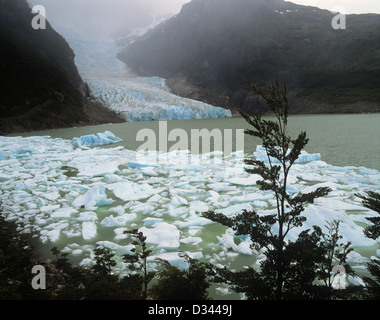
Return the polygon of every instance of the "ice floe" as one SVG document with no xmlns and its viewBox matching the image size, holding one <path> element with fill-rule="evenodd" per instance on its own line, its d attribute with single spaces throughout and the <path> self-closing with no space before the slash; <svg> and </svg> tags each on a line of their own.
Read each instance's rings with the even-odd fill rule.
<svg viewBox="0 0 380 320">
<path fill-rule="evenodd" d="M 218 164 L 191 160 L 197 156 L 182 152 L 164 156 L 158 152 L 154 153 L 154 164 L 138 156 L 136 152 L 121 147 L 111 148 L 92 147 L 80 148 L 73 145 L 71 140 L 55 139 L 48 137 L 0 137 L 0 199 L 3 217 L 17 224 L 18 231 L 30 234 L 48 247 L 60 246 L 80 259 L 83 266 L 91 266 L 94 262 L 94 248 L 101 245 L 115 252 L 121 270 L 122 254 L 129 253 L 132 248 L 130 235 L 123 233 L 127 230 L 137 229 L 146 235 L 148 246 L 153 249 L 152 259 L 157 256 L 168 260 L 184 268 L 186 261 L 178 256 L 179 251 L 189 252 L 192 256 L 226 264 L 239 261 L 239 257 L 246 259 L 261 255 L 251 250 L 249 239 L 234 236 L 232 230 L 218 225 L 200 216 L 202 212 L 210 210 L 232 217 L 244 210 L 255 210 L 261 215 L 274 213 L 276 203 L 272 193 L 268 191 L 261 191 L 256 184 L 260 177 L 245 172 L 241 154 L 233 156 L 218 155 L 222 161 Z M 303 153 L 299 163 L 295 164 L 289 174 L 289 181 L 293 193 L 308 192 L 322 186 L 331 187 L 332 193 L 307 206 L 303 214 L 307 219 L 303 227 L 290 230 L 288 240 L 294 240 L 299 232 L 318 224 L 324 231 L 326 221 L 340 220 L 340 232 L 345 241 L 351 241 L 354 248 L 371 247 L 376 251 L 379 242 L 365 237 L 362 230 L 369 222 L 365 219 L 377 214 L 361 205 L 361 199 L 354 195 L 369 190 L 380 192 L 380 173 L 376 170 L 359 167 L 336 167 L 321 161 L 320 157 Z M 351 262 L 363 265 L 367 259 L 356 253 L 349 256 Z M 185 158 L 191 165 L 183 165 Z"/>
</svg>

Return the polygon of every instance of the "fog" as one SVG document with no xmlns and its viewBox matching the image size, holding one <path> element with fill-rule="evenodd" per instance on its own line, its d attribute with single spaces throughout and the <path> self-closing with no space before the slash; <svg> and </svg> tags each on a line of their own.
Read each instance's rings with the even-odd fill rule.
<svg viewBox="0 0 380 320">
<path fill-rule="evenodd" d="M 375 13 L 380 14 L 380 0 L 293 0 L 289 2 L 291 2 L 302 5 L 313 6 L 318 7 L 324 9 L 331 10 L 336 7 L 340 7 L 344 9 L 345 13 L 350 14 Z"/>
<path fill-rule="evenodd" d="M 30 5 L 43 5 L 46 9 L 47 18 L 52 25 L 62 27 L 69 28 L 92 37 L 113 38 L 121 35 L 125 35 L 131 30 L 137 28 L 144 28 L 155 23 L 178 13 L 184 4 L 191 0 L 28 0 Z M 304 5 L 316 6 L 325 9 L 331 10 L 338 5 L 344 8 L 347 13 L 380 13 L 380 0 L 304 0 L 292 0 L 291 2 Z"/>
<path fill-rule="evenodd" d="M 92 37 L 102 38 L 113 37 L 125 34 L 130 30 L 136 28 L 144 28 L 151 24 L 156 20 L 160 20 L 167 18 L 180 12 L 182 5 L 191 0 L 28 0 L 29 5 L 43 5 L 46 9 L 46 15 L 49 22 L 54 26 L 69 28 Z"/>
</svg>

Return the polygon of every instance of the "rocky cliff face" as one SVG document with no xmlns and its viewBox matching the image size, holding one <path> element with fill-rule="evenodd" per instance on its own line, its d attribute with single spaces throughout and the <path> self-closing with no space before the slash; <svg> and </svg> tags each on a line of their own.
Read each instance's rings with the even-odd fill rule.
<svg viewBox="0 0 380 320">
<path fill-rule="evenodd" d="M 90 93 L 86 85 L 81 78 L 74 62 L 74 53 L 64 39 L 47 22 L 46 29 L 39 29 L 35 30 L 32 26 L 32 21 L 35 16 L 25 0 L 0 0 L 0 134 L 64 127 L 69 127 L 75 125 L 92 124 L 104 122 L 120 121 L 118 117 L 100 105 L 94 103 L 89 99 Z"/>
<path fill-rule="evenodd" d="M 263 108 L 259 101 L 248 91 L 243 78 L 263 86 L 273 79 L 275 74 L 279 73 L 280 79 L 287 83 L 290 99 L 293 103 L 293 112 L 363 112 L 380 111 L 380 78 L 380 34 L 375 30 L 380 30 L 380 15 L 347 15 L 346 30 L 334 30 L 331 23 L 336 14 L 318 8 L 302 6 L 280 0 L 193 0 L 186 4 L 178 15 L 160 25 L 155 29 L 127 47 L 120 57 L 138 74 L 146 76 L 156 75 L 167 78 L 172 90 L 176 93 L 234 110 L 241 108 L 247 111 L 257 111 Z"/>
</svg>

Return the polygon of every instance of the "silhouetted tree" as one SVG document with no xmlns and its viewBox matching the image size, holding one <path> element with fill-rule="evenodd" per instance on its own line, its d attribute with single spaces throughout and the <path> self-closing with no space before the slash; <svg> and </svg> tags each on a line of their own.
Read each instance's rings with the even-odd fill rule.
<svg viewBox="0 0 380 320">
<path fill-rule="evenodd" d="M 164 268 L 157 273 L 158 280 L 149 291 L 154 299 L 163 300 L 206 300 L 208 295 L 207 290 L 211 284 L 207 280 L 207 265 L 197 260 L 189 257 L 186 253 L 182 252 L 178 255 L 186 260 L 188 264 L 188 269 L 182 270 L 172 265 L 167 261 L 162 259 L 156 258 Z"/>
<path fill-rule="evenodd" d="M 372 299 L 379 300 L 380 298 L 380 260 L 372 259 L 370 263 L 367 264 L 367 268 L 371 274 L 372 278 L 368 277 L 364 277 L 363 281 L 367 284 L 367 288 L 370 294 Z M 372 191 L 368 190 L 364 192 L 368 195 L 366 196 L 355 194 L 364 201 L 361 201 L 365 207 L 370 209 L 380 214 L 380 194 Z M 366 218 L 373 224 L 365 228 L 364 233 L 367 237 L 376 240 L 380 235 L 380 216 Z"/>
<path fill-rule="evenodd" d="M 123 255 L 123 260 L 127 263 L 127 267 L 134 272 L 139 272 L 143 275 L 138 275 L 133 277 L 142 277 L 143 291 L 142 289 L 144 299 L 147 299 L 148 284 L 154 277 L 156 273 L 152 271 L 148 271 L 147 259 L 152 252 L 152 250 L 148 250 L 146 244 L 146 236 L 141 232 L 136 229 L 127 231 L 124 232 L 131 235 L 134 239 L 132 243 L 135 247 L 131 250 L 134 254 L 127 254 Z"/>
<path fill-rule="evenodd" d="M 112 267 L 116 266 L 116 261 L 112 259 L 114 255 L 115 254 L 111 253 L 109 249 L 100 247 L 97 247 L 94 251 L 95 255 L 95 259 L 96 263 L 95 264 L 92 268 L 96 273 L 104 275 L 110 275 L 112 271 Z"/>
<path fill-rule="evenodd" d="M 290 291 L 297 291 L 299 296 L 304 294 L 297 289 L 293 290 L 295 284 L 305 286 L 311 286 L 315 278 L 318 264 L 322 262 L 324 251 L 316 248 L 320 239 L 317 233 L 302 232 L 295 243 L 285 239 L 293 228 L 302 226 L 306 218 L 300 215 L 304 210 L 306 204 L 311 203 L 317 198 L 327 195 L 331 190 L 325 187 L 319 188 L 312 192 L 293 195 L 288 193 L 288 179 L 290 170 L 308 141 L 305 132 L 301 132 L 294 140 L 288 134 L 288 123 L 289 107 L 285 86 L 280 85 L 277 75 L 275 81 L 264 91 L 247 81 L 248 86 L 263 99 L 274 115 L 275 121 L 265 119 L 259 114 L 250 116 L 241 112 L 242 117 L 254 128 L 244 131 L 248 135 L 260 138 L 267 154 L 267 162 L 253 159 L 246 159 L 245 163 L 250 166 L 244 170 L 251 174 L 259 174 L 263 179 L 256 182 L 261 190 L 274 192 L 276 204 L 276 214 L 263 215 L 257 212 L 245 210 L 234 217 L 230 217 L 212 212 L 203 213 L 203 216 L 214 221 L 219 222 L 233 229 L 237 235 L 249 235 L 255 249 L 264 249 L 266 258 L 261 264 L 261 274 L 251 269 L 241 272 L 240 277 L 250 276 L 249 282 L 263 288 L 264 296 L 256 289 L 252 288 L 251 296 L 256 298 L 273 299 L 281 299 L 291 296 Z M 236 276 L 224 270 L 228 277 L 228 281 L 236 281 Z M 308 254 L 307 260 L 301 253 Z M 245 284 L 240 281 L 239 287 Z"/>
</svg>

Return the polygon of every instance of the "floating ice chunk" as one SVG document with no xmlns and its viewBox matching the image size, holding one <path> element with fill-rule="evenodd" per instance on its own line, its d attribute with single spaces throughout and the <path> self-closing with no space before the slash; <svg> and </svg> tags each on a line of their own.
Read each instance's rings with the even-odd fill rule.
<svg viewBox="0 0 380 320">
<path fill-rule="evenodd" d="M 314 154 L 310 154 L 305 151 L 301 151 L 301 153 L 295 163 L 306 163 L 314 161 L 318 161 L 321 160 L 321 155 L 318 153 Z M 254 158 L 257 160 L 265 162 L 263 163 L 267 163 L 269 162 L 267 153 L 265 148 L 261 146 L 257 146 L 256 151 L 255 153 L 254 151 Z M 273 163 L 277 163 L 279 162 L 276 158 L 270 157 L 270 161 Z"/>
<path fill-rule="evenodd" d="M 81 249 L 74 249 L 71 253 L 72 255 L 77 256 L 81 255 L 83 252 L 83 250 Z"/>
<path fill-rule="evenodd" d="M 52 192 L 48 192 L 41 194 L 41 197 L 45 198 L 47 200 L 53 201 L 58 199 L 60 196 L 59 192 L 57 191 L 50 191 Z"/>
<path fill-rule="evenodd" d="M 218 287 L 215 289 L 217 293 L 223 296 L 230 294 L 229 289 L 227 288 Z"/>
<path fill-rule="evenodd" d="M 201 214 L 194 212 L 196 211 L 190 211 L 190 212 L 186 217 L 185 221 L 178 220 L 173 223 L 174 224 L 180 228 L 183 229 L 183 228 L 198 227 L 210 224 L 213 224 L 214 222 L 201 216 L 199 215 Z"/>
<path fill-rule="evenodd" d="M 211 203 L 212 204 L 216 204 L 219 200 L 220 198 L 220 194 L 217 192 L 213 190 L 210 190 L 208 191 L 210 196 L 206 199 L 206 201 Z"/>
<path fill-rule="evenodd" d="M 16 157 L 17 158 L 24 155 L 29 155 L 33 153 L 34 153 L 35 150 L 29 146 L 26 146 L 26 145 L 18 148 L 12 152 Z"/>
<path fill-rule="evenodd" d="M 317 199 L 315 203 L 325 208 L 328 208 L 336 210 L 349 210 L 362 211 L 366 211 L 366 208 L 362 206 L 359 204 L 354 204 L 346 201 L 338 200 L 340 199 L 329 198 L 325 197 L 327 198 L 321 198 Z"/>
<path fill-rule="evenodd" d="M 146 214 L 150 214 L 154 211 L 155 207 L 152 205 L 148 203 L 140 203 L 142 204 L 138 204 L 131 207 L 130 208 L 132 212 L 136 212 Z"/>
<path fill-rule="evenodd" d="M 195 237 L 189 236 L 180 240 L 181 243 L 196 245 L 197 245 L 203 241 L 203 239 L 199 237 Z"/>
<path fill-rule="evenodd" d="M 154 156 L 154 163 L 145 163 L 141 161 L 142 162 L 128 162 L 128 165 L 133 168 L 143 168 L 156 167 L 157 165 L 155 163 L 156 159 Z M 145 157 L 144 158 L 146 161 Z M 142 157 L 141 155 L 140 157 Z"/>
<path fill-rule="evenodd" d="M 48 241 L 55 242 L 59 239 L 61 231 L 60 229 L 56 229 L 52 230 L 41 230 L 40 234 L 41 234 L 40 238 L 43 243 L 47 243 Z"/>
<path fill-rule="evenodd" d="M 126 182 L 118 182 L 107 186 L 107 189 L 112 190 L 116 197 L 117 197 L 124 201 L 143 200 L 148 198 L 155 194 L 157 194 L 164 190 L 163 188 L 158 188 L 156 189 L 147 184 L 140 184 L 124 181 Z"/>
<path fill-rule="evenodd" d="M 235 243 L 235 232 L 230 228 L 226 230 L 226 231 L 221 237 L 217 236 L 218 241 L 219 239 L 219 244 L 223 247 L 225 251 L 232 250 L 238 253 L 239 253 L 246 255 L 250 255 L 254 254 L 250 246 L 250 240 L 246 240 L 242 241 L 238 244 Z"/>
<path fill-rule="evenodd" d="M 84 258 L 80 263 L 79 265 L 85 268 L 91 269 L 89 268 L 91 268 L 95 265 L 95 261 L 89 258 Z"/>
<path fill-rule="evenodd" d="M 125 210 L 123 206 L 119 205 L 119 206 L 109 209 L 109 211 L 113 212 L 119 215 L 120 216 L 125 214 Z"/>
<path fill-rule="evenodd" d="M 63 233 L 69 238 L 73 238 L 80 237 L 82 234 L 81 230 L 71 229 L 67 230 L 62 230 L 62 234 Z"/>
<path fill-rule="evenodd" d="M 90 221 L 86 222 L 83 222 L 82 227 L 82 235 L 84 240 L 90 240 L 95 238 L 97 233 L 97 227 L 95 223 Z"/>
<path fill-rule="evenodd" d="M 351 251 L 347 256 L 347 262 L 354 263 L 365 263 L 369 262 L 369 259 L 365 257 L 364 257 L 357 252 L 353 251 Z"/>
<path fill-rule="evenodd" d="M 264 202 L 274 198 L 273 194 L 267 193 L 268 194 L 264 194 L 257 192 L 253 192 L 251 193 L 250 193 L 238 196 L 231 197 L 228 201 L 232 204 L 249 202 L 251 203 L 256 202 L 255 206 L 266 206 L 262 203 Z"/>
<path fill-rule="evenodd" d="M 155 225 L 156 224 L 164 221 L 164 220 L 160 218 L 156 218 L 148 217 L 150 218 L 145 218 L 144 221 L 144 226 L 150 227 Z"/>
<path fill-rule="evenodd" d="M 125 233 L 128 229 L 129 228 L 122 227 L 114 229 L 114 232 L 116 235 L 114 239 L 116 240 L 120 240 L 128 238 L 128 235 Z"/>
<path fill-rule="evenodd" d="M 109 249 L 112 251 L 114 251 L 118 254 L 130 254 L 134 253 L 130 250 L 134 249 L 134 245 L 131 244 L 131 245 L 122 246 L 113 242 L 109 241 L 100 241 L 96 242 L 96 244 L 101 247 Z"/>
<path fill-rule="evenodd" d="M 179 217 L 187 215 L 189 211 L 188 207 L 182 207 L 174 206 L 170 204 L 167 211 L 168 215 L 172 217 Z"/>
<path fill-rule="evenodd" d="M 114 200 L 107 198 L 107 195 L 105 191 L 105 187 L 101 184 L 96 184 L 98 185 L 95 185 L 85 193 L 86 194 L 81 195 L 73 201 L 73 206 L 76 207 L 83 207 L 89 209 L 112 204 Z"/>
<path fill-rule="evenodd" d="M 366 285 L 363 280 L 359 277 L 357 276 L 353 276 L 349 275 L 348 277 L 348 281 L 352 284 L 356 286 L 361 286 L 365 287 Z"/>
<path fill-rule="evenodd" d="M 99 133 L 96 135 L 86 135 L 79 138 L 74 138 L 71 143 L 75 147 L 88 147 L 104 145 L 113 144 L 121 142 L 122 140 L 114 135 L 113 133 L 109 131 L 105 131 L 104 133 Z"/>
<path fill-rule="evenodd" d="M 251 186 L 256 185 L 258 180 L 262 180 L 262 177 L 258 175 L 254 174 L 255 175 L 251 175 L 247 178 L 232 178 L 225 180 L 232 184 L 247 186 Z"/>
<path fill-rule="evenodd" d="M 78 174 L 80 176 L 97 177 L 95 176 L 104 176 L 117 173 L 120 171 L 119 166 L 125 162 L 123 158 L 119 158 L 114 160 L 109 156 L 105 156 L 101 157 L 99 156 L 94 159 L 89 155 L 86 157 L 75 159 L 68 163 L 69 167 L 75 168 L 79 171 Z M 111 182 L 118 181 L 116 180 Z"/>
<path fill-rule="evenodd" d="M 1 151 L 0 152 L 0 161 L 7 160 L 9 158 L 7 154 Z"/>
<path fill-rule="evenodd" d="M 188 201 L 184 198 L 178 195 L 177 191 L 174 189 L 170 189 L 171 201 L 171 206 L 177 207 L 176 206 L 188 205 Z"/>
<path fill-rule="evenodd" d="M 295 240 L 301 230 L 312 229 L 313 226 L 316 225 L 321 227 L 323 232 L 328 232 L 325 226 L 327 221 L 340 220 L 339 231 L 345 241 L 351 241 L 353 247 L 370 247 L 376 244 L 377 240 L 373 240 L 366 237 L 363 232 L 363 228 L 354 223 L 346 213 L 339 210 L 333 210 L 328 208 L 324 208 L 313 204 L 309 204 L 306 208 L 302 215 L 306 217 L 307 219 L 303 226 L 303 227 L 293 229 L 289 232 L 288 237 L 289 240 Z"/>
<path fill-rule="evenodd" d="M 189 266 L 185 258 L 180 257 L 178 253 L 179 252 L 168 252 L 157 255 L 156 257 L 167 261 L 173 266 L 179 269 L 184 270 L 189 268 Z M 200 260 L 199 259 L 203 258 L 203 254 L 200 252 L 190 252 L 186 251 L 185 253 L 191 258 Z M 148 260 L 152 261 L 155 257 L 149 257 Z"/>
<path fill-rule="evenodd" d="M 205 212 L 209 210 L 209 206 L 205 203 L 201 201 L 194 201 L 190 202 L 190 210 L 194 210 L 196 212 Z"/>
<path fill-rule="evenodd" d="M 94 212 L 81 212 L 78 217 L 77 220 L 83 222 L 92 221 L 96 221 L 98 218 L 96 213 Z"/>
<path fill-rule="evenodd" d="M 118 227 L 127 225 L 128 223 L 129 222 L 137 218 L 135 213 L 130 213 L 132 214 L 126 214 L 119 216 L 115 217 L 112 215 L 105 218 L 101 221 L 101 225 L 105 226 L 106 227 Z"/>
<path fill-rule="evenodd" d="M 160 201 L 162 198 L 162 196 L 158 194 L 153 195 L 151 198 L 149 198 L 147 202 L 151 203 L 155 203 Z"/>
<path fill-rule="evenodd" d="M 79 212 L 77 210 L 73 208 L 68 207 L 66 208 L 62 208 L 55 211 L 50 215 L 51 218 L 60 219 L 69 219 L 73 213 Z"/>
<path fill-rule="evenodd" d="M 144 176 L 158 176 L 158 173 L 153 169 L 155 168 L 148 167 L 144 167 L 140 169 L 140 170 Z"/>
<path fill-rule="evenodd" d="M 143 233 L 147 238 L 146 242 L 150 244 L 155 244 L 159 248 L 169 249 L 178 248 L 180 245 L 179 238 L 180 240 L 180 232 L 176 226 L 169 224 L 165 222 L 154 224 L 153 228 L 149 228 L 143 227 L 138 230 Z"/>
<path fill-rule="evenodd" d="M 253 209 L 251 205 L 247 203 L 244 203 L 240 204 L 236 204 L 223 209 L 218 209 L 214 211 L 217 213 L 221 213 L 227 216 L 228 217 L 230 217 L 236 214 L 240 214 L 244 210 L 252 211 L 252 209 Z"/>
<path fill-rule="evenodd" d="M 40 207 L 40 211 L 43 212 L 49 212 L 60 208 L 60 205 L 56 205 L 56 204 L 54 205 L 45 205 Z"/>
</svg>

